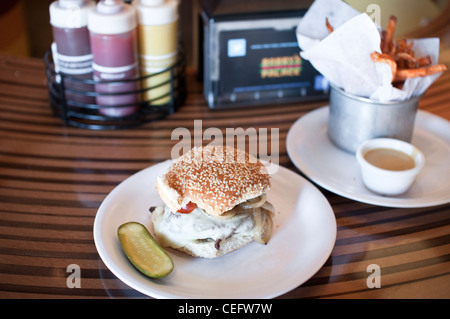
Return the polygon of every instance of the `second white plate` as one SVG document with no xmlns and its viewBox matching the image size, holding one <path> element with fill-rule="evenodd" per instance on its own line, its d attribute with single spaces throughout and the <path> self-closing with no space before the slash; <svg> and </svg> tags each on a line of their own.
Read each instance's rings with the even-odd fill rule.
<svg viewBox="0 0 450 319">
<path fill-rule="evenodd" d="M 360 171 L 354 154 L 343 151 L 333 145 L 328 136 L 327 127 L 329 108 L 326 106 L 310 112 L 297 120 L 290 129 L 287 136 L 287 148 L 288 154 L 295 166 L 314 182 L 324 188 L 341 196 L 362 202 L 381 206 L 394 207 L 421 207 L 434 206 L 450 202 L 450 179 L 446 178 L 450 175 L 450 123 L 445 119 L 421 110 L 417 113 L 413 135 L 411 143 L 417 147 L 424 153 L 426 161 L 425 167 L 407 193 L 397 196 L 383 196 L 372 192 L 364 186 L 360 175 Z"/>
</svg>

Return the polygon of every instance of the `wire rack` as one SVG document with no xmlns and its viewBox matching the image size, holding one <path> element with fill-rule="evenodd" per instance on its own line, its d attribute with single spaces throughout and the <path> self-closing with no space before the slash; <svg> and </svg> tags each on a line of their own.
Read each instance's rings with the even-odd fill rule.
<svg viewBox="0 0 450 319">
<path fill-rule="evenodd" d="M 51 107 L 55 115 L 61 118 L 66 125 L 95 130 L 109 130 L 129 128 L 150 122 L 159 120 L 175 112 L 183 102 L 186 94 L 185 83 L 185 52 L 180 48 L 176 63 L 171 67 L 158 72 L 126 80 L 119 80 L 103 81 L 94 80 L 92 74 L 80 76 L 69 75 L 56 71 L 51 50 L 46 51 L 44 58 Z M 102 99 L 115 98 L 119 101 L 131 96 L 135 98 L 132 103 L 118 104 L 101 104 Z M 104 88 L 109 86 L 130 87 L 130 91 L 116 92 L 112 89 L 107 92 L 97 89 L 100 87 Z M 120 117 L 116 115 L 124 112 Z"/>
</svg>

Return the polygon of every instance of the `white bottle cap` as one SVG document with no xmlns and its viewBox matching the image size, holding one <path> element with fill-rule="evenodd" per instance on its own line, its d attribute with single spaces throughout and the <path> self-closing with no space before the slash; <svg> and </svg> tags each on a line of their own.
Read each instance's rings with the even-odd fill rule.
<svg viewBox="0 0 450 319">
<path fill-rule="evenodd" d="M 59 5 L 63 8 L 69 8 L 75 5 L 81 7 L 84 3 L 86 1 L 82 0 L 59 0 Z"/>
<path fill-rule="evenodd" d="M 62 28 L 77 28 L 86 27 L 88 24 L 88 12 L 94 10 L 95 6 L 95 2 L 91 0 L 60 0 L 52 3 L 49 8 L 50 14 L 50 24 L 55 27 Z"/>
<path fill-rule="evenodd" d="M 97 5 L 96 10 L 89 12 L 88 21 L 88 28 L 91 32 L 99 34 L 119 34 L 128 32 L 134 29 L 137 25 L 136 12 L 134 6 L 115 0 L 102 0 Z"/>
<path fill-rule="evenodd" d="M 162 0 L 141 0 L 142 5 L 149 6 L 155 6 L 163 4 L 166 1 Z"/>
<path fill-rule="evenodd" d="M 137 3 L 138 19 L 139 23 L 143 25 L 162 25 L 171 23 L 178 19 L 178 0 L 141 0 Z M 151 4 L 156 3 L 158 4 Z"/>
</svg>

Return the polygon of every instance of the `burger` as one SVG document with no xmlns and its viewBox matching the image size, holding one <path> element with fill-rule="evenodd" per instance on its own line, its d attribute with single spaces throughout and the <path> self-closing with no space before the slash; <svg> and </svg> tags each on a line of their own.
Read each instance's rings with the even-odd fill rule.
<svg viewBox="0 0 450 319">
<path fill-rule="evenodd" d="M 173 162 L 163 176 L 158 176 L 156 182 L 156 189 L 165 205 L 156 208 L 152 214 L 152 218 L 155 235 L 158 241 L 162 246 L 174 248 L 195 257 L 215 258 L 236 250 L 254 241 L 265 245 L 270 238 L 274 208 L 266 199 L 266 194 L 270 187 L 270 177 L 265 166 L 254 157 L 244 151 L 229 147 L 208 145 L 204 147 L 196 147 Z"/>
</svg>

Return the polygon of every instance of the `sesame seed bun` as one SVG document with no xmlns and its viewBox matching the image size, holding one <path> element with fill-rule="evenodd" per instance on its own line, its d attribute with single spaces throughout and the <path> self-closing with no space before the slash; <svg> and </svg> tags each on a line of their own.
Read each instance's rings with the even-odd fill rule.
<svg viewBox="0 0 450 319">
<path fill-rule="evenodd" d="M 267 192 L 270 187 L 270 177 L 264 165 L 255 158 L 244 151 L 229 147 L 207 145 L 209 146 L 195 148 L 174 161 L 163 177 L 157 177 L 156 188 L 161 198 L 172 211 L 176 212 L 190 201 L 196 204 L 207 213 L 213 216 L 220 216 L 237 205 Z"/>
</svg>

